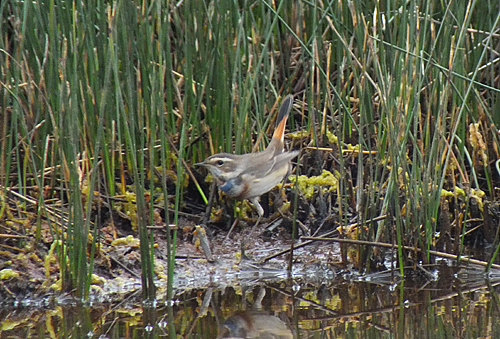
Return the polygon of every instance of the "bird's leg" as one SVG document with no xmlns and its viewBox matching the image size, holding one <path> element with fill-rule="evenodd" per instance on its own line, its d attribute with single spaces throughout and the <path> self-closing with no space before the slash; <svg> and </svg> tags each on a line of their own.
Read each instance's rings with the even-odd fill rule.
<svg viewBox="0 0 500 339">
<path fill-rule="evenodd" d="M 239 216 L 238 216 L 233 223 L 230 229 L 223 242 L 224 243 L 228 240 L 230 235 L 234 228 L 237 224 L 239 221 Z"/>
<path fill-rule="evenodd" d="M 250 233 L 248 237 L 243 237 L 241 241 L 241 252 L 242 258 L 246 257 L 245 253 L 246 239 L 251 239 L 252 236 L 255 230 L 259 224 L 261 219 L 262 219 L 262 215 L 259 215 L 259 216 L 256 222 L 252 228 Z M 258 202 L 257 203 L 261 210 L 262 208 Z"/>
<path fill-rule="evenodd" d="M 252 228 L 250 233 L 248 237 L 250 239 L 252 236 L 255 230 L 259 224 L 262 217 L 260 216 L 259 216 L 256 222 Z"/>
<path fill-rule="evenodd" d="M 252 228 L 249 238 L 252 235 L 255 229 L 260 222 L 261 219 L 264 214 L 264 210 L 260 204 L 258 199 L 260 198 L 256 197 L 251 199 L 250 200 L 250 201 L 256 209 L 259 216 L 256 222 Z M 238 217 L 232 225 L 224 241 L 225 242 L 227 241 L 231 233 L 236 225 L 239 221 L 239 215 Z"/>
<path fill-rule="evenodd" d="M 259 197 L 255 197 L 249 200 L 251 201 L 251 202 L 255 207 L 259 216 L 256 222 L 252 228 L 252 229 L 248 238 L 251 238 L 255 229 L 256 229 L 260 222 L 264 214 L 264 210 L 260 204 L 259 201 Z"/>
<path fill-rule="evenodd" d="M 259 224 L 264 214 L 264 210 L 260 204 L 259 201 L 259 197 L 255 197 L 251 199 L 250 200 L 250 201 L 254 206 L 256 209 L 259 216 L 256 222 L 252 228 L 252 229 L 248 238 L 251 238 L 252 234 Z M 239 216 L 233 224 L 230 229 L 223 243 L 226 242 L 233 229 L 239 220 Z M 243 253 L 246 242 L 244 237 L 241 241 L 242 254 Z"/>
</svg>

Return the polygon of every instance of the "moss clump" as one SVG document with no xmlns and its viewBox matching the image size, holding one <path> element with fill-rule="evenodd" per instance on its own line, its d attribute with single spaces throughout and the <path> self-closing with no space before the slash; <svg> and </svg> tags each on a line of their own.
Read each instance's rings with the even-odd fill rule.
<svg viewBox="0 0 500 339">
<path fill-rule="evenodd" d="M 304 195 L 306 199 L 311 199 L 316 189 L 322 189 L 323 193 L 330 192 L 337 189 L 338 183 L 339 173 L 337 172 L 334 174 L 326 170 L 323 170 L 322 174 L 318 176 L 308 177 L 304 175 L 298 176 L 290 176 L 289 178 L 290 182 L 297 184 L 299 189 Z"/>
</svg>

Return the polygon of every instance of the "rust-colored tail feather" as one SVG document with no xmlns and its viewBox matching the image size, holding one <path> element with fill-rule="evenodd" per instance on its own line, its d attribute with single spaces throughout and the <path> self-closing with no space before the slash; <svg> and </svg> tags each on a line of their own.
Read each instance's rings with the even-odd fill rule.
<svg viewBox="0 0 500 339">
<path fill-rule="evenodd" d="M 286 123 L 289 113 L 291 110 L 293 103 L 293 95 L 289 95 L 284 98 L 279 111 L 276 128 L 273 134 L 273 139 L 279 139 L 281 143 L 284 141 L 284 134 Z"/>
</svg>

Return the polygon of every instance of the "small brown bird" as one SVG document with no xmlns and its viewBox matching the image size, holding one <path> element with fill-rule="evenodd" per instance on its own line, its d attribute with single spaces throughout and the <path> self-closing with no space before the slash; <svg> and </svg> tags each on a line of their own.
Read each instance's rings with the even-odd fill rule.
<svg viewBox="0 0 500 339">
<path fill-rule="evenodd" d="M 240 200 L 249 200 L 255 207 L 259 216 L 258 220 L 252 230 L 256 227 L 265 212 L 259 202 L 259 197 L 280 183 L 289 170 L 290 161 L 298 155 L 299 151 L 284 152 L 284 133 L 287 119 L 293 104 L 293 96 L 289 95 L 284 98 L 279 111 L 276 128 L 271 141 L 267 148 L 260 152 L 251 153 L 240 155 L 225 153 L 220 153 L 210 156 L 202 162 L 194 165 L 206 167 L 215 179 L 218 187 L 230 197 Z"/>
<path fill-rule="evenodd" d="M 256 312 L 243 312 L 232 316 L 225 321 L 219 330 L 219 334 L 217 338 L 240 338 L 279 339 L 292 339 L 293 335 L 291 330 L 287 326 L 281 319 L 275 316 L 263 314 Z"/>
</svg>

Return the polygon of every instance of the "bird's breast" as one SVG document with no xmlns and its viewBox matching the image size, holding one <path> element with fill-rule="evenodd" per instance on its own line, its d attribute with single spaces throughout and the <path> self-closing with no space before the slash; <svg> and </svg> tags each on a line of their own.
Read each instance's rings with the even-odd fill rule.
<svg viewBox="0 0 500 339">
<path fill-rule="evenodd" d="M 231 197 L 238 199 L 246 199 L 246 193 L 249 187 L 248 183 L 243 180 L 240 175 L 239 177 L 232 178 L 226 181 L 219 184 L 219 188 L 226 194 Z"/>
</svg>

